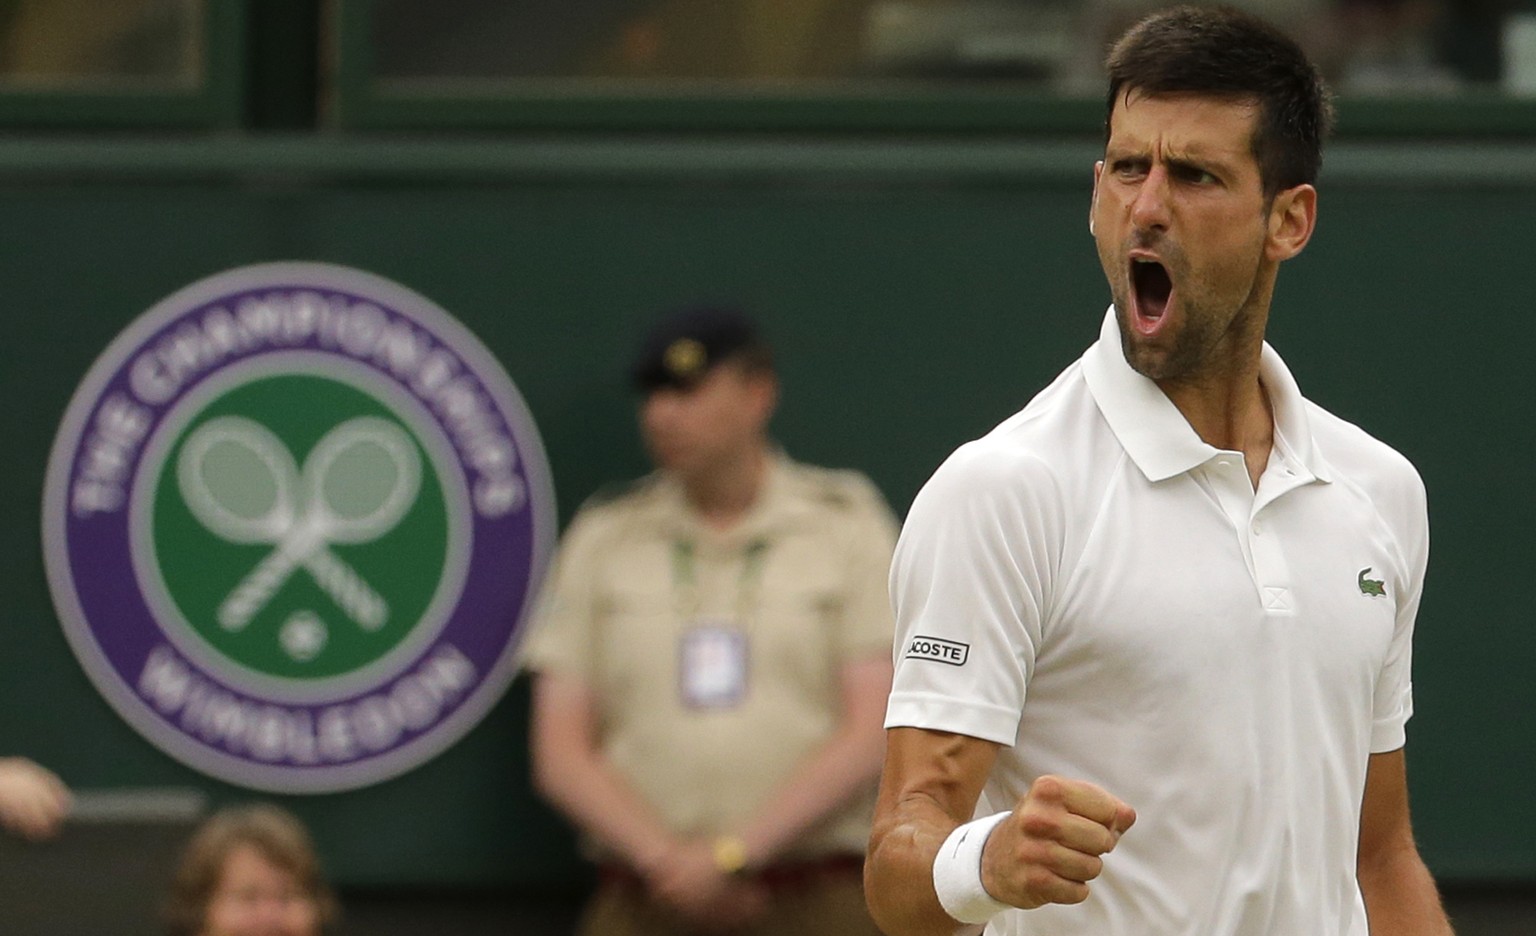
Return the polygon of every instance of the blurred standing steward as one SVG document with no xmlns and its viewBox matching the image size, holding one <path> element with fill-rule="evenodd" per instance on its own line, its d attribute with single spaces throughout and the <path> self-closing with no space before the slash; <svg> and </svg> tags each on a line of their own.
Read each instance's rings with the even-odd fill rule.
<svg viewBox="0 0 1536 936">
<path fill-rule="evenodd" d="M 876 934 L 861 888 L 862 853 L 884 744 L 880 722 L 890 681 L 891 618 L 886 583 L 896 530 L 893 515 L 864 475 L 792 462 L 770 442 L 767 429 L 779 393 L 771 355 L 754 322 L 733 309 L 685 309 L 658 322 L 644 342 L 632 375 L 642 395 L 639 425 L 657 470 L 615 496 L 594 498 L 575 517 L 555 559 L 527 655 L 534 672 L 533 757 L 538 787 L 582 830 L 602 864 L 602 883 L 581 927 L 584 934 Z"/>
</svg>

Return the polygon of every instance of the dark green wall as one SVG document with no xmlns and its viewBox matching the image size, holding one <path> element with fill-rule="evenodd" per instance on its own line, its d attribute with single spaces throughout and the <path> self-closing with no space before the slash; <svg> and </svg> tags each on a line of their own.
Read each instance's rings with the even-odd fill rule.
<svg viewBox="0 0 1536 936">
<path fill-rule="evenodd" d="M 8 327 L 0 357 L 0 475 L 11 495 L 0 499 L 0 603 L 6 615 L 0 665 L 0 749 L 38 757 L 76 786 L 200 785 L 221 802 L 247 794 L 197 776 L 144 742 L 94 693 L 65 644 L 46 593 L 39 547 L 39 505 L 47 449 L 69 396 L 95 356 L 138 313 L 183 284 L 232 266 L 280 258 L 343 262 L 392 278 L 431 297 L 469 325 L 501 359 L 537 417 L 552 461 L 562 520 L 599 485 L 643 470 L 622 373 L 632 335 L 657 308 L 702 299 L 739 301 L 759 311 L 780 348 L 787 394 L 776 432 L 798 458 L 867 470 L 900 511 L 947 451 L 1013 412 L 1093 340 L 1107 299 L 1085 225 L 1092 144 L 864 145 L 844 149 L 571 147 L 554 154 L 489 144 L 448 151 L 372 145 L 232 143 L 193 152 L 173 146 L 71 157 L 0 145 L 0 294 Z M 1419 634 L 1410 763 L 1419 835 L 1430 862 L 1447 877 L 1536 879 L 1536 801 L 1524 791 L 1536 768 L 1536 635 L 1525 600 L 1536 504 L 1526 480 L 1536 448 L 1530 279 L 1519 259 L 1536 225 L 1536 155 L 1510 148 L 1477 161 L 1385 147 L 1346 153 L 1325 180 L 1319 233 L 1307 253 L 1283 272 L 1271 334 L 1310 396 L 1401 449 L 1418 464 L 1430 489 L 1434 548 Z M 360 792 L 286 800 L 313 825 L 336 877 L 346 884 L 539 884 L 575 880 L 579 865 L 565 830 L 529 793 L 525 748 L 526 688 L 520 684 L 464 742 L 414 773 Z"/>
</svg>

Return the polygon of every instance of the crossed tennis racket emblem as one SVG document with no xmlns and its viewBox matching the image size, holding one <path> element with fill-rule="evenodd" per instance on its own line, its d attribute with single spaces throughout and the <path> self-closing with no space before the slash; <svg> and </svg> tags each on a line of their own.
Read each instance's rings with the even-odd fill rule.
<svg viewBox="0 0 1536 936">
<path fill-rule="evenodd" d="M 417 498 L 421 477 L 420 457 L 410 437 L 398 425 L 376 417 L 358 417 L 340 423 L 325 434 L 299 466 L 287 446 L 263 424 L 244 417 L 220 416 L 201 425 L 185 441 L 178 461 L 178 483 L 188 509 L 211 532 L 230 543 L 271 544 L 273 548 L 222 601 L 215 614 L 220 627 L 233 632 L 245 628 L 298 569 L 303 568 L 347 616 L 366 630 L 378 630 L 388 619 L 389 607 L 384 598 L 329 547 L 375 541 L 396 527 Z"/>
</svg>

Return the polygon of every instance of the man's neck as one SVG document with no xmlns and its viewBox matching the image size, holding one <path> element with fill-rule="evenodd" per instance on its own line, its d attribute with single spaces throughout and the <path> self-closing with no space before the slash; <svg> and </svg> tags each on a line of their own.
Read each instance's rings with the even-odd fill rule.
<svg viewBox="0 0 1536 936">
<path fill-rule="evenodd" d="M 1273 447 L 1274 423 L 1272 408 L 1259 377 L 1259 352 L 1256 348 L 1254 353 L 1226 371 L 1188 379 L 1158 381 L 1158 385 L 1179 410 L 1201 439 L 1215 448 L 1243 453 L 1251 482 L 1256 489 Z"/>
<path fill-rule="evenodd" d="M 699 476 L 681 479 L 687 501 L 709 527 L 722 530 L 727 529 L 743 518 L 756 502 L 766 479 L 768 464 L 767 445 L 763 444 L 744 449 L 740 455 L 713 467 Z"/>
</svg>

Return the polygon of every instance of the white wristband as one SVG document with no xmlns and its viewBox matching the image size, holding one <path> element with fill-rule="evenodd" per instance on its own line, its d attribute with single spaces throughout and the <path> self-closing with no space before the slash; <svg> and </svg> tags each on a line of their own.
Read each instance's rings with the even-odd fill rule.
<svg viewBox="0 0 1536 936">
<path fill-rule="evenodd" d="M 971 924 L 985 923 L 1000 911 L 1010 909 L 1011 905 L 994 899 L 984 888 L 981 877 L 981 863 L 983 848 L 994 827 L 1009 816 L 1010 812 L 1003 812 L 961 825 L 950 834 L 936 856 L 933 865 L 933 881 L 938 898 L 945 912 L 959 922 Z"/>
</svg>

